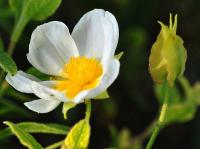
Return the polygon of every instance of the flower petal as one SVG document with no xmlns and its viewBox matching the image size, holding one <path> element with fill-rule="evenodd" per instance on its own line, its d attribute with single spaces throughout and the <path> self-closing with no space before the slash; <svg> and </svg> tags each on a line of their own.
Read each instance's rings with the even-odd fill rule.
<svg viewBox="0 0 200 149">
<path fill-rule="evenodd" d="M 47 113 L 55 109 L 60 103 L 60 101 L 51 99 L 52 100 L 41 99 L 37 99 L 39 100 L 34 100 L 30 102 L 26 102 L 23 104 L 31 110 L 38 113 Z"/>
<path fill-rule="evenodd" d="M 111 64 L 114 57 L 115 51 L 117 47 L 119 35 L 119 31 L 118 24 L 115 17 L 110 13 L 109 12 L 105 13 L 105 17 L 106 17 L 108 22 L 104 23 L 108 25 L 104 25 L 104 29 L 105 39 L 106 37 L 105 41 L 107 41 L 107 43 L 105 47 L 105 51 L 104 49 L 103 53 L 102 57 L 101 62 L 104 68 L 104 73 L 106 73 L 107 69 L 111 66 L 108 64 Z"/>
<path fill-rule="evenodd" d="M 64 23 L 56 21 L 51 21 L 53 22 L 46 23 L 37 27 L 33 32 L 31 38 L 29 46 L 29 52 L 27 55 L 27 57 L 30 63 L 39 70 L 44 73 L 51 75 L 58 75 L 58 74 L 63 67 L 63 66 L 68 60 L 71 56 L 79 56 L 78 51 L 75 43 L 71 36 L 67 27 Z"/>
<path fill-rule="evenodd" d="M 71 100 L 72 102 L 76 103 L 80 103 L 84 102 L 84 98 L 86 101 L 86 97 L 90 91 L 91 90 L 86 90 L 79 93 L 79 94 L 75 96 L 75 98 Z"/>
<path fill-rule="evenodd" d="M 58 100 L 59 101 L 67 102 L 70 99 L 67 99 L 67 98 L 63 92 L 58 91 L 54 89 L 53 88 L 54 83 L 55 85 L 55 81 L 42 81 L 44 82 L 36 83 L 38 82 L 33 82 L 31 83 L 31 87 L 33 91 L 34 94 L 40 98 L 45 99 L 49 99 L 53 98 Z"/>
<path fill-rule="evenodd" d="M 107 89 L 114 81 L 117 77 L 119 73 L 120 64 L 118 60 L 114 59 L 112 59 L 111 64 L 106 74 L 104 74 L 104 75 L 99 86 L 96 88 L 91 90 L 87 90 L 80 92 L 77 96 L 76 95 L 74 99 L 71 99 L 72 102 L 76 103 L 80 103 L 87 99 L 90 99 L 95 97 Z"/>
<path fill-rule="evenodd" d="M 54 84 L 55 86 L 55 81 L 45 81 L 41 82 L 38 82 L 40 83 L 34 82 L 33 81 L 31 85 L 32 87 L 33 93 L 40 98 L 46 99 L 50 99 L 53 98 L 62 102 L 69 102 L 78 103 L 83 102 L 83 101 L 88 93 L 89 92 L 88 90 L 84 91 L 83 91 L 76 96 L 72 99 L 67 98 L 66 94 L 64 93 L 66 92 L 61 92 L 54 89 L 53 88 Z"/>
<path fill-rule="evenodd" d="M 33 76 L 22 71 L 18 71 L 14 76 L 12 76 L 9 74 L 7 74 L 6 79 L 6 81 L 18 91 L 26 93 L 31 93 L 33 92 L 30 85 L 32 83 L 30 82 L 36 81 L 36 82 L 40 81 L 40 80 Z"/>
<path fill-rule="evenodd" d="M 104 75 L 99 86 L 96 88 L 91 90 L 86 97 L 88 99 L 96 97 L 98 95 L 107 89 L 114 81 L 117 77 L 119 73 L 120 64 L 118 60 L 114 59 L 113 61 L 112 59 L 112 62 L 108 70 Z"/>
<path fill-rule="evenodd" d="M 114 53 L 118 42 L 119 32 L 118 25 L 116 20 L 114 16 L 109 12 L 105 11 L 101 9 L 94 9 L 83 16 L 74 28 L 72 34 L 72 36 L 75 41 L 79 51 L 80 55 L 90 57 L 102 59 L 100 58 L 105 57 L 103 61 L 105 61 L 114 56 Z"/>
</svg>

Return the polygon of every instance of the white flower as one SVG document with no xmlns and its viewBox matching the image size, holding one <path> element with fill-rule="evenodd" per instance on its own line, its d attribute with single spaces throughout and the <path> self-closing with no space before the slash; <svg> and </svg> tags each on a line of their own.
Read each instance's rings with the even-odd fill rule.
<svg viewBox="0 0 200 149">
<path fill-rule="evenodd" d="M 33 76 L 19 70 L 16 75 L 12 76 L 8 74 L 6 78 L 9 84 L 13 86 L 17 90 L 21 92 L 35 94 L 39 99 L 30 102 L 26 102 L 25 105 L 31 110 L 40 113 L 46 113 L 51 111 L 57 107 L 62 102 L 71 102 L 78 103 L 83 102 L 84 99 L 91 99 L 103 92 L 112 84 L 118 75 L 120 64 L 118 60 L 114 59 L 114 54 L 118 41 L 119 31 L 117 22 L 114 16 L 110 13 L 101 9 L 95 9 L 85 14 L 80 20 L 74 28 L 71 36 L 66 25 L 61 22 L 53 21 L 39 26 L 33 31 L 29 46 L 29 52 L 27 55 L 28 60 L 36 69 L 55 78 L 48 81 L 41 81 Z"/>
</svg>

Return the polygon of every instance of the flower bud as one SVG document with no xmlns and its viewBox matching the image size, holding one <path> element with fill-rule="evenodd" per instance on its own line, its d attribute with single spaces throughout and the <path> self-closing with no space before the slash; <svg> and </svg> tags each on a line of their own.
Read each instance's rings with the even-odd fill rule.
<svg viewBox="0 0 200 149">
<path fill-rule="evenodd" d="M 169 27 L 163 24 L 162 22 L 158 21 L 158 22 L 161 26 L 161 30 L 158 36 L 156 41 L 153 45 L 151 49 L 151 53 L 149 59 L 149 67 L 150 73 L 153 79 L 156 83 L 161 83 L 166 80 L 169 84 L 172 87 L 176 78 L 182 75 L 185 69 L 185 65 L 187 56 L 186 50 L 183 45 L 183 41 L 180 36 L 176 35 L 177 25 L 177 15 L 175 15 L 174 23 L 172 23 L 172 16 L 170 13 L 170 16 Z"/>
</svg>

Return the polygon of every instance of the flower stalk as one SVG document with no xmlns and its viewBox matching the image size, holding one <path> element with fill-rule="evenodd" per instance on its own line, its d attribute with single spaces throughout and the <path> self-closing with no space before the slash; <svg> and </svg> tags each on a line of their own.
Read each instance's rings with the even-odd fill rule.
<svg viewBox="0 0 200 149">
<path fill-rule="evenodd" d="M 151 149 L 160 131 L 164 124 L 166 114 L 168 106 L 169 98 L 169 87 L 170 87 L 168 83 L 167 82 L 166 80 L 165 82 L 165 89 L 164 102 L 161 109 L 157 124 L 156 125 L 150 138 L 147 144 L 146 149 Z"/>
<path fill-rule="evenodd" d="M 89 122 L 91 114 L 91 100 L 88 100 L 84 103 L 86 103 L 86 109 L 85 116 L 85 120 L 87 120 Z"/>
</svg>

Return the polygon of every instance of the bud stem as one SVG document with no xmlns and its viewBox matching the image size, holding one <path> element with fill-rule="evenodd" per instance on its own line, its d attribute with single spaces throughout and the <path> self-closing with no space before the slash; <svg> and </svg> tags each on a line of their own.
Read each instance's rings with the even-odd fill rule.
<svg viewBox="0 0 200 149">
<path fill-rule="evenodd" d="M 163 126 L 166 113 L 168 105 L 169 97 L 169 86 L 167 82 L 168 81 L 163 82 L 165 83 L 165 89 L 164 102 L 161 109 L 157 124 L 155 127 L 151 136 L 146 147 L 146 149 L 151 149 L 160 131 L 160 130 L 162 127 Z"/>
</svg>

